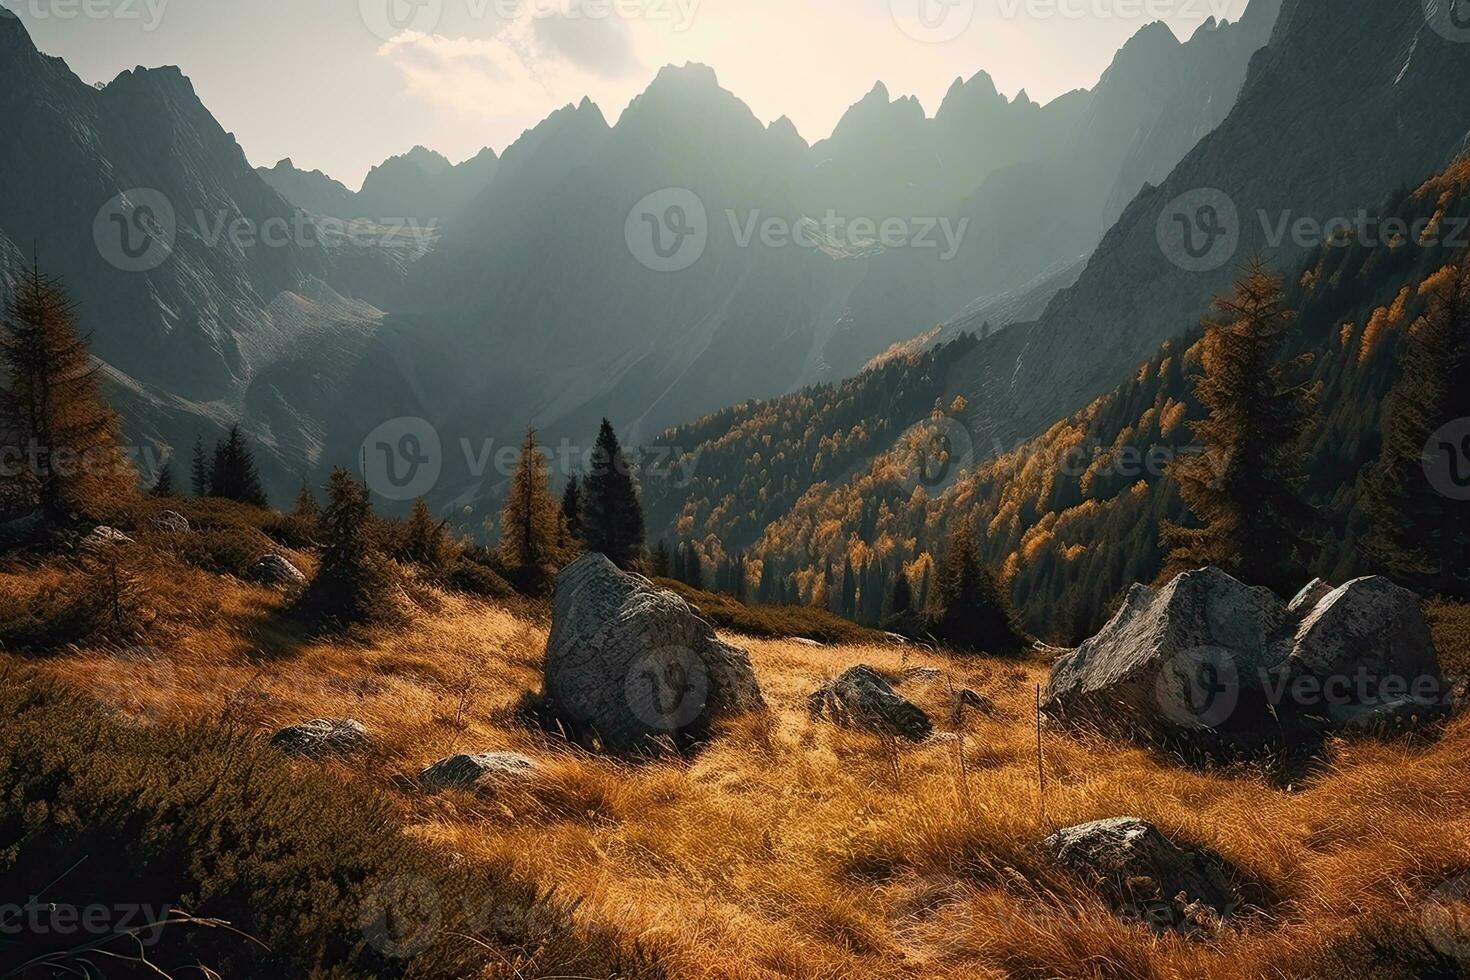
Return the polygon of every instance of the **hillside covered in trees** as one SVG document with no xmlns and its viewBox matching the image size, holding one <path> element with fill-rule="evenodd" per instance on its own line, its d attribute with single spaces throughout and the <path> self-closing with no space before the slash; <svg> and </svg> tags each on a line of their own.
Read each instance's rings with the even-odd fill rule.
<svg viewBox="0 0 1470 980">
<path fill-rule="evenodd" d="M 1164 569 L 1163 524 L 1194 524 L 1170 470 L 1175 461 L 1202 453 L 1195 427 L 1207 414 L 1196 393 L 1204 329 L 1196 325 L 1165 344 L 1122 385 L 1019 447 L 998 446 L 971 410 L 1025 341 L 1026 327 L 897 357 L 840 386 L 816 387 L 774 402 L 746 404 L 665 434 L 662 441 L 698 454 L 687 489 L 661 482 L 650 486 L 650 540 L 666 538 L 701 553 L 706 568 L 717 568 L 744 554 L 747 583 L 769 582 L 760 592 L 831 608 L 867 622 L 881 620 L 901 569 L 920 600 L 952 529 L 973 522 L 984 560 L 996 569 L 1030 632 L 1068 643 L 1095 630 L 1127 583 L 1154 579 Z M 1464 583 L 1416 571 L 1414 561 L 1371 542 L 1393 520 L 1394 472 L 1417 466 L 1425 432 L 1412 407 L 1455 397 L 1429 376 L 1455 370 L 1440 361 L 1465 345 L 1466 220 L 1470 215 L 1470 163 L 1463 160 L 1419 186 L 1406 189 L 1325 241 L 1298 268 L 1273 270 L 1286 281 L 1282 303 L 1291 314 L 1279 361 L 1294 382 L 1315 391 L 1318 406 L 1301 441 L 1302 495 L 1315 513 L 1307 571 L 1334 580 L 1388 566 L 1430 592 L 1455 592 Z M 1400 430 L 1397 452 L 1384 453 L 1384 431 Z M 855 568 L 856 590 L 844 588 L 847 567 Z M 1434 350 L 1436 320 L 1447 323 Z"/>
</svg>

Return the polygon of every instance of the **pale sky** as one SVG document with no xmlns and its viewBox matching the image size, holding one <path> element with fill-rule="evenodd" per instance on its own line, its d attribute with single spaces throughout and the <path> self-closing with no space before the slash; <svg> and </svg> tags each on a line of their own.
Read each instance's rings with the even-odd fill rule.
<svg viewBox="0 0 1470 980">
<path fill-rule="evenodd" d="M 488 144 L 498 152 L 560 105 L 590 96 L 612 123 L 665 63 L 703 62 L 765 122 L 789 115 L 809 143 L 826 137 L 845 109 L 882 80 L 893 96 L 916 95 L 931 115 L 954 78 L 986 69 L 1008 97 L 1023 89 L 1041 103 L 1071 89 L 1092 86 L 1123 42 L 1152 20 L 1162 20 L 1185 39 L 1210 16 L 1238 19 L 1248 0 L 0 0 L 19 15 L 44 53 L 62 56 L 86 82 L 109 81 L 125 68 L 171 64 L 180 66 L 221 124 L 236 135 L 253 163 L 267 166 L 288 155 L 301 168 L 323 170 L 355 189 L 371 165 L 420 143 L 460 162 Z"/>
</svg>

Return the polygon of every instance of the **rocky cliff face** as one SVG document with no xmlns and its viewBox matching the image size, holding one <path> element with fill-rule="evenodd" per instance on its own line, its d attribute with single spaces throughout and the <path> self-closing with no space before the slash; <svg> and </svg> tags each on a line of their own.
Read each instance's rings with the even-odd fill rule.
<svg viewBox="0 0 1470 980">
<path fill-rule="evenodd" d="M 1349 17 L 1342 4 L 1286 0 L 1269 46 L 1256 55 L 1239 100 L 1220 126 L 1204 138 L 1161 183 L 1140 193 L 1100 244 L 1078 282 L 1051 302 L 1017 364 L 1014 382 L 990 414 L 1010 422 L 1016 435 L 1031 434 L 1110 387 L 1149 351 L 1205 314 L 1211 296 L 1228 289 L 1242 261 L 1256 254 L 1287 270 L 1318 240 L 1293 236 L 1290 225 L 1304 217 L 1324 225 L 1333 219 L 1353 219 L 1364 202 L 1381 200 L 1396 188 L 1417 184 L 1465 149 L 1470 128 L 1470 45 L 1451 40 L 1427 24 L 1421 5 L 1382 0 L 1354 4 Z"/>
</svg>

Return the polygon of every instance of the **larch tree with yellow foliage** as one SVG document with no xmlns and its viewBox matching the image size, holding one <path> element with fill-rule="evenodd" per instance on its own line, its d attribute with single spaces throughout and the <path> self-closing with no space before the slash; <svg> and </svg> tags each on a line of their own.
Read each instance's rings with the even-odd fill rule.
<svg viewBox="0 0 1470 980">
<path fill-rule="evenodd" d="M 101 396 L 96 365 L 77 324 L 76 309 L 57 280 L 43 274 L 34 266 L 25 272 L 0 313 L 0 361 L 6 376 L 0 411 L 0 446 L 9 458 L 0 478 L 0 505 L 13 510 L 38 510 L 48 525 L 59 526 L 81 519 L 98 520 L 137 493 L 137 473 L 120 446 L 119 419 Z"/>
</svg>

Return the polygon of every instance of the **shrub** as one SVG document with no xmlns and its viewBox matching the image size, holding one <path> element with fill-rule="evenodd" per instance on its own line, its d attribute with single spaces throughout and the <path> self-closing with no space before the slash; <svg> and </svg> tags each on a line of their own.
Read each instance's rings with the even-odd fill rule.
<svg viewBox="0 0 1470 980">
<path fill-rule="evenodd" d="M 868 644 L 886 642 L 881 633 L 851 622 L 824 609 L 803 606 L 747 605 L 731 596 L 700 591 L 676 580 L 660 579 L 657 584 L 676 593 L 699 609 L 704 619 L 718 628 L 760 638 L 778 638 L 799 637 L 829 644 Z"/>
<path fill-rule="evenodd" d="M 484 975 L 658 976 L 650 963 L 619 963 L 608 938 L 574 928 L 568 908 L 498 867 L 459 865 L 402 834 L 388 801 L 359 786 L 289 760 L 253 737 L 221 729 L 126 727 L 99 714 L 94 703 L 50 686 L 31 684 L 0 690 L 0 780 L 6 799 L 0 819 L 0 895 L 40 897 L 44 904 L 9 912 L 0 929 L 20 942 L 0 942 L 0 973 L 22 972 L 27 961 L 36 975 L 83 974 L 78 945 L 93 944 L 88 958 L 121 975 L 180 975 L 180 971 L 251 977 L 458 977 Z M 168 916 L 178 924 L 126 934 Z M 181 921 L 171 908 L 217 925 Z"/>
<path fill-rule="evenodd" d="M 508 598 L 515 594 L 515 590 L 505 579 L 489 566 L 462 556 L 449 569 L 445 577 L 445 583 L 450 589 L 473 596 L 496 599 Z"/>
<path fill-rule="evenodd" d="M 82 568 L 29 594 L 0 593 L 0 646 L 17 648 L 34 653 L 46 653 L 72 645 L 127 645 L 143 639 L 156 615 L 149 605 L 143 575 L 139 574 L 131 557 L 120 549 L 110 560 L 88 559 Z"/>
</svg>

